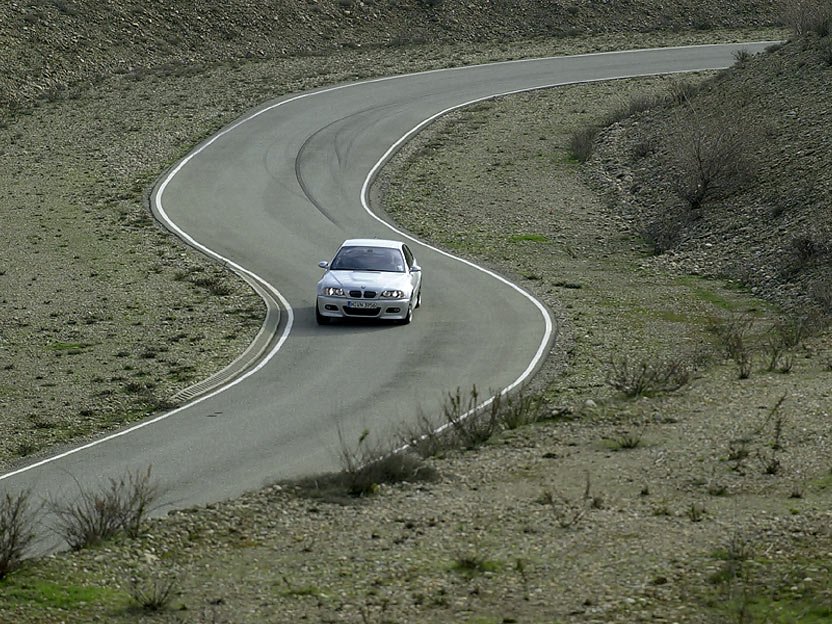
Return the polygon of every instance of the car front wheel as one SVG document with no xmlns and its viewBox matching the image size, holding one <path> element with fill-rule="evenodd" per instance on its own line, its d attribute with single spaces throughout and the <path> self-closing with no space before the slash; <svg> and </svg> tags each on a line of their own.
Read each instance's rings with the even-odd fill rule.
<svg viewBox="0 0 832 624">
<path fill-rule="evenodd" d="M 413 304 L 409 304 L 408 307 L 407 313 L 404 318 L 396 320 L 396 322 L 401 325 L 407 325 L 412 321 L 413 317 Z"/>
</svg>

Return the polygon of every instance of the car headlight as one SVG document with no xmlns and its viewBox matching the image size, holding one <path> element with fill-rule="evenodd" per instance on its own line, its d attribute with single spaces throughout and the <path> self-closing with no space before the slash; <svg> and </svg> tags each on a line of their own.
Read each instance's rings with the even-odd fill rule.
<svg viewBox="0 0 832 624">
<path fill-rule="evenodd" d="M 339 287 L 324 287 L 323 290 L 323 295 L 327 296 L 342 297 L 347 297 L 343 289 Z"/>
<path fill-rule="evenodd" d="M 386 290 L 381 293 L 381 297 L 384 298 L 401 299 L 405 297 L 404 291 L 398 290 Z"/>
</svg>

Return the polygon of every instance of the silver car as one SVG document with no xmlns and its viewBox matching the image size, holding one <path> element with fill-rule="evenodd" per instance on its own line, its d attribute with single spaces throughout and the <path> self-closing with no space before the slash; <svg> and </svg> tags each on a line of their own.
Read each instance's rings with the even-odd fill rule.
<svg viewBox="0 0 832 624">
<path fill-rule="evenodd" d="M 414 309 L 421 305 L 422 272 L 409 248 L 402 242 L 377 239 L 350 239 L 343 242 L 331 262 L 321 261 L 318 266 L 326 270 L 317 285 L 316 318 L 318 324 L 325 324 L 336 318 L 368 318 L 393 320 L 401 324 L 408 324 L 412 320 Z"/>
</svg>

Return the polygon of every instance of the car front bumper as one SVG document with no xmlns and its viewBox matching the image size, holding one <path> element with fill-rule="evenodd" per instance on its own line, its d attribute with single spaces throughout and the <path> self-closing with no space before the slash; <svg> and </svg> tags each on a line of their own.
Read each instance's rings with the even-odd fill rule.
<svg viewBox="0 0 832 624">
<path fill-rule="evenodd" d="M 317 296 L 317 306 L 319 313 L 323 316 L 331 318 L 363 318 L 389 320 L 401 320 L 407 317 L 410 299 L 354 299 L 350 298 Z"/>
</svg>

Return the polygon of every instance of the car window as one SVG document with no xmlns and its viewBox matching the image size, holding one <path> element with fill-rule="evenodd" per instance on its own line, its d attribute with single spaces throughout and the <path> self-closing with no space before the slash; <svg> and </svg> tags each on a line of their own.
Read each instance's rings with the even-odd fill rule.
<svg viewBox="0 0 832 624">
<path fill-rule="evenodd" d="M 333 270 L 355 270 L 393 272 L 404 272 L 404 258 L 399 250 L 390 248 L 374 247 L 360 247 L 355 246 L 341 248 L 336 255 L 329 268 Z"/>
</svg>

